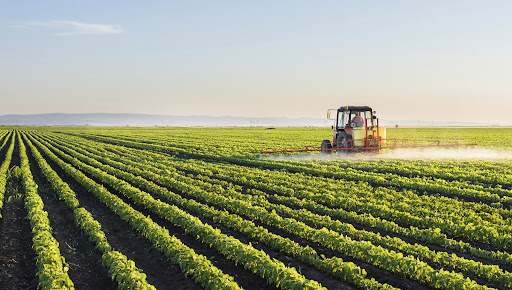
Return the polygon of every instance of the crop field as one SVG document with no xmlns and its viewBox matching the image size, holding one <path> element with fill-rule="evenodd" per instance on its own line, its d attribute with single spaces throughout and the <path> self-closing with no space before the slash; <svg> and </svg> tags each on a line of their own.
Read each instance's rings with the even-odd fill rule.
<svg viewBox="0 0 512 290">
<path fill-rule="evenodd" d="M 184 128 L 0 127 L 0 289 L 297 289 L 511 289 L 512 282 L 512 128 L 388 128 L 388 137 L 477 142 L 477 148 L 423 150 L 346 156 L 341 154 L 323 158 L 319 153 L 262 156 L 260 150 L 290 148 L 316 144 L 332 136 L 332 130 L 321 128 Z"/>
</svg>

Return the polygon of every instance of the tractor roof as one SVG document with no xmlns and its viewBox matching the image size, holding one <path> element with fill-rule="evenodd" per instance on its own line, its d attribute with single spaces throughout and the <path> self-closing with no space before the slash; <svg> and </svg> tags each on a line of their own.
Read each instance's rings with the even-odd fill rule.
<svg viewBox="0 0 512 290">
<path fill-rule="evenodd" d="M 341 107 L 337 110 L 340 112 L 347 111 L 372 111 L 372 109 L 370 107 L 366 106 L 343 106 L 345 107 Z"/>
</svg>

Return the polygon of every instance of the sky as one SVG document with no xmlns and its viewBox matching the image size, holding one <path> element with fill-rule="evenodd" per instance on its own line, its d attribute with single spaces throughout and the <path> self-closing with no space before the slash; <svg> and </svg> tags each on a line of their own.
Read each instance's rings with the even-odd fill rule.
<svg viewBox="0 0 512 290">
<path fill-rule="evenodd" d="M 2 1 L 0 8 L 0 114 L 75 113 L 133 113 L 187 115 L 268 117 L 325 117 L 327 109 L 348 105 L 369 105 L 381 119 L 489 122 L 499 124 L 512 123 L 512 1 L 475 1 L 471 0 L 435 1 L 162 1 L 21 1 Z"/>
</svg>

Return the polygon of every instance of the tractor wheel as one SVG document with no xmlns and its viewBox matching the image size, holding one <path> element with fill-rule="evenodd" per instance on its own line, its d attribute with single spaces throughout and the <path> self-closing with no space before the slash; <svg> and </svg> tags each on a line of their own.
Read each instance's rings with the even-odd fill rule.
<svg viewBox="0 0 512 290">
<path fill-rule="evenodd" d="M 336 141 L 337 145 L 337 148 L 351 148 L 352 146 L 350 140 L 352 140 L 352 136 L 347 134 L 343 132 L 340 132 L 337 136 Z"/>
<path fill-rule="evenodd" d="M 328 140 L 323 140 L 321 144 L 321 149 L 331 149 L 332 147 L 331 142 Z M 322 154 L 329 154 L 333 151 L 329 150 L 324 150 L 326 151 L 321 151 Z"/>
<path fill-rule="evenodd" d="M 352 139 L 352 135 L 346 135 L 343 139 L 344 143 L 343 143 L 345 146 L 345 148 L 351 148 L 353 147 L 353 143 L 349 141 L 353 140 Z"/>
</svg>

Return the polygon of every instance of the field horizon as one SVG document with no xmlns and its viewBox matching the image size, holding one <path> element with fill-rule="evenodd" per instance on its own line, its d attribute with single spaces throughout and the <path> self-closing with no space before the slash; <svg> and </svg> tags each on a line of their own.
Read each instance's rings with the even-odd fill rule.
<svg viewBox="0 0 512 290">
<path fill-rule="evenodd" d="M 161 126 L 202 126 L 221 127 L 225 126 L 250 127 L 266 126 L 281 127 L 331 127 L 332 121 L 328 120 L 323 116 L 318 118 L 292 117 L 261 117 L 239 116 L 197 116 L 191 115 L 187 116 L 129 113 L 83 113 L 79 114 L 69 113 L 49 113 L 47 114 L 20 114 L 0 115 L 0 126 L 96 126 L 100 127 L 111 126 L 138 126 L 142 127 Z M 451 121 L 419 120 L 390 120 L 383 119 L 380 124 L 386 127 L 398 126 L 403 127 L 507 127 L 512 126 L 512 123 L 502 123 L 465 122 Z"/>
</svg>

